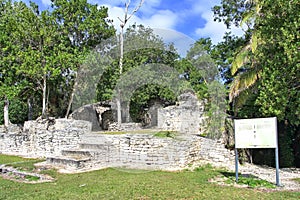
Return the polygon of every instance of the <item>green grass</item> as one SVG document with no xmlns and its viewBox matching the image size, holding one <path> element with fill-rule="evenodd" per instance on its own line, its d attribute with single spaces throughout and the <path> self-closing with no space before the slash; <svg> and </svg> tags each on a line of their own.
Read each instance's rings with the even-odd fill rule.
<svg viewBox="0 0 300 200">
<path fill-rule="evenodd" d="M 269 182 L 258 178 L 252 175 L 243 176 L 239 174 L 238 180 L 237 184 L 241 185 L 245 185 L 251 188 L 262 188 L 260 187 L 269 188 L 275 188 L 277 187 L 273 184 Z M 222 172 L 221 172 L 226 178 L 226 179 L 225 183 L 230 184 L 232 184 L 236 182 L 236 180 L 235 173 L 225 172 L 226 171 Z"/>
<path fill-rule="evenodd" d="M 14 163 L 28 161 L 34 161 L 37 159 L 24 158 L 16 156 L 13 156 L 0 154 L 0 164 Z"/>
<path fill-rule="evenodd" d="M 125 131 L 109 131 L 95 132 L 100 134 L 115 135 L 130 134 L 153 134 L 157 132 L 157 131 L 150 129 L 143 129 L 139 130 Z"/>
<path fill-rule="evenodd" d="M 40 178 L 36 176 L 26 175 L 25 178 L 26 180 L 31 181 L 38 181 Z"/>
<path fill-rule="evenodd" d="M 34 164 L 40 162 L 44 161 L 45 160 L 34 159 L 36 160 L 32 159 L 29 159 L 31 160 L 26 160 L 12 163 L 6 164 L 6 166 L 10 166 L 15 168 L 21 171 L 34 171 L 35 167 Z"/>
<path fill-rule="evenodd" d="M 155 199 L 220 199 L 224 200 L 229 199 L 270 199 L 274 200 L 279 199 L 299 199 L 300 192 L 267 192 L 254 189 L 242 188 L 237 188 L 230 186 L 220 186 L 216 184 L 208 182 L 208 179 L 221 175 L 221 171 L 215 169 L 210 166 L 205 166 L 192 171 L 185 170 L 180 172 L 149 171 L 144 173 L 130 173 L 115 169 L 105 169 L 91 172 L 75 174 L 59 174 L 54 171 L 47 171 L 56 175 L 56 181 L 48 183 L 30 184 L 15 182 L 0 178 L 0 199 L 11 200 L 26 199 L 30 200 L 39 199 L 70 199 L 74 200 L 93 199 Z"/>
<path fill-rule="evenodd" d="M 45 161 L 41 159 L 39 159 L 23 158 L 18 156 L 2 155 L 0 157 L 0 164 L 5 164 L 6 166 L 10 166 L 22 171 L 32 171 L 35 169 L 34 164 L 40 162 Z"/>
<path fill-rule="evenodd" d="M 162 138 L 175 138 L 177 134 L 177 132 L 173 131 L 160 131 L 156 133 L 155 132 L 154 136 Z"/>
</svg>

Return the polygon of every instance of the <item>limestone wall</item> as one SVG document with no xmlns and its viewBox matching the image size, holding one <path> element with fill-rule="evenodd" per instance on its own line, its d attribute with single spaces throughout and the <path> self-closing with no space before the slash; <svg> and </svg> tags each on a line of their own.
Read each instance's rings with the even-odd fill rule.
<svg viewBox="0 0 300 200">
<path fill-rule="evenodd" d="M 0 152 L 6 154 L 11 154 L 28 156 L 33 157 L 47 157 L 45 156 L 60 154 L 62 149 L 75 148 L 78 144 L 81 139 L 81 136 L 86 133 L 91 131 L 92 124 L 86 121 L 76 120 L 57 119 L 52 121 L 29 121 L 25 122 L 23 129 L 15 125 L 8 126 L 8 130 L 5 130 L 4 127 L 0 127 Z"/>
<path fill-rule="evenodd" d="M 185 93 L 178 97 L 179 101 L 177 105 L 173 106 L 166 107 L 158 110 L 158 128 L 165 130 L 177 131 L 181 133 L 190 134 L 201 134 L 205 125 L 204 107 L 204 103 L 199 102 L 196 96 L 190 93 Z"/>
<path fill-rule="evenodd" d="M 177 138 L 161 138 L 146 134 L 128 134 L 124 135 L 90 135 L 84 138 L 82 142 L 82 149 L 92 149 L 91 154 L 95 163 L 93 164 L 108 167 L 126 167 L 130 168 L 153 169 L 171 170 L 183 168 L 187 166 L 195 161 L 202 160 L 221 163 L 224 162 L 234 161 L 234 156 L 229 150 L 225 149 L 223 145 L 214 140 L 196 136 L 188 136 Z"/>
<path fill-rule="evenodd" d="M 86 121 L 65 119 L 58 119 L 50 121 L 27 121 L 22 129 L 15 125 L 11 125 L 6 129 L 0 125 L 0 153 L 9 154 L 20 155 L 28 157 L 49 157 L 65 155 L 66 150 L 72 152 L 83 152 L 88 151 L 92 157 L 92 161 L 91 165 L 100 165 L 106 167 L 125 167 L 147 169 L 157 169 L 170 170 L 179 169 L 199 160 L 202 160 L 214 163 L 234 162 L 234 155 L 228 150 L 224 146 L 221 142 L 193 135 L 184 134 L 175 138 L 163 138 L 157 137 L 151 134 L 133 134 L 109 135 L 92 133 L 92 124 Z"/>
</svg>

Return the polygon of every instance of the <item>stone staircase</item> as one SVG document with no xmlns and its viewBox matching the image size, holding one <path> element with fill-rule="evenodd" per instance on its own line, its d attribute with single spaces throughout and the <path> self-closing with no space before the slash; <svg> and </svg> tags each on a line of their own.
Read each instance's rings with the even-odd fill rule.
<svg viewBox="0 0 300 200">
<path fill-rule="evenodd" d="M 105 154 L 107 154 L 108 146 L 107 141 L 103 140 L 100 134 L 90 133 L 89 134 L 85 134 L 80 143 L 79 143 L 77 148 L 73 149 L 62 150 L 60 155 L 51 157 L 47 157 L 46 162 L 48 164 L 69 170 L 74 170 L 89 169 L 95 167 L 105 167 L 106 160 L 102 160 L 96 159 L 100 157 L 105 157 Z"/>
</svg>

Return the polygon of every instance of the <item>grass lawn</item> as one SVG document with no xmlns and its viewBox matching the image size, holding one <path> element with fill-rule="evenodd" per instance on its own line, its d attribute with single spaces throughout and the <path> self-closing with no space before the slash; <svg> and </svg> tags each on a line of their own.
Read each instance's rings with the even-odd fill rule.
<svg viewBox="0 0 300 200">
<path fill-rule="evenodd" d="M 96 133 L 100 134 L 115 135 L 131 134 L 154 134 L 158 132 L 157 130 L 149 129 L 143 129 L 139 130 L 125 131 L 109 131 L 93 132 Z"/>
<path fill-rule="evenodd" d="M 224 171 L 207 166 L 193 171 L 170 172 L 154 171 L 147 172 L 139 171 L 126 171 L 114 169 L 107 169 L 77 174 L 61 174 L 51 171 L 52 175 L 57 179 L 53 182 L 47 183 L 32 184 L 16 182 L 10 180 L 6 180 L 0 177 L 0 199 L 6 200 L 13 199 L 40 199 L 70 199 L 74 200 L 93 199 L 157 199 L 219 199 L 225 200 L 228 199 L 285 199 L 300 199 L 300 192 L 268 192 L 255 189 L 243 188 L 237 188 L 230 186 L 221 186 L 208 182 L 209 179 L 222 174 Z M 5 160 L 9 161 L 14 160 L 22 161 L 22 158 L 14 157 L 8 159 L 7 156 L 0 155 L 1 164 Z"/>
</svg>

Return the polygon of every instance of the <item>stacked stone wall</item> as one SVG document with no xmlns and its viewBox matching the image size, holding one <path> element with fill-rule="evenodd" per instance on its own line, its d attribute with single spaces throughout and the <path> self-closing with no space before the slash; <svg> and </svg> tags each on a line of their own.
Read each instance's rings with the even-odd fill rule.
<svg viewBox="0 0 300 200">
<path fill-rule="evenodd" d="M 23 128 L 13 125 L 9 126 L 7 129 L 0 125 L 0 152 L 4 154 L 9 154 L 20 155 L 28 157 L 40 157 L 63 156 L 63 150 L 78 151 L 88 151 L 92 156 L 92 165 L 99 165 L 107 167 L 123 167 L 147 169 L 152 169 L 173 170 L 182 168 L 196 161 L 202 160 L 214 163 L 225 163 L 234 161 L 234 156 L 232 152 L 226 149 L 220 141 L 213 140 L 194 135 L 183 134 L 173 138 L 164 138 L 158 137 L 152 134 L 130 134 L 112 135 L 91 133 L 92 124 L 86 121 L 65 119 L 55 119 L 57 120 L 40 122 L 34 121 L 29 121 L 25 123 Z"/>
<path fill-rule="evenodd" d="M 176 138 L 160 138 L 153 135 L 145 134 L 106 135 L 91 135 L 82 140 L 84 144 L 90 144 L 97 145 L 100 147 L 93 150 L 92 154 L 95 165 L 99 165 L 107 167 L 126 167 L 130 168 L 153 169 L 171 170 L 183 168 L 196 161 L 203 160 L 217 163 L 228 162 L 234 162 L 234 155 L 228 150 L 224 148 L 224 145 L 214 140 L 196 136 L 184 136 Z"/>
<path fill-rule="evenodd" d="M 165 107 L 165 108 L 158 109 L 158 128 L 165 130 L 177 131 L 181 133 L 188 134 L 200 134 L 204 131 L 205 123 L 206 118 L 204 114 L 204 102 L 200 102 L 194 94 L 189 93 L 185 93 L 178 97 L 179 101 L 177 105 Z"/>
<path fill-rule="evenodd" d="M 27 156 L 32 157 L 45 157 L 51 155 L 58 155 L 64 149 L 75 148 L 81 140 L 82 135 L 86 133 L 91 131 L 92 124 L 86 121 L 76 120 L 57 119 L 52 121 L 43 121 L 39 122 L 35 121 L 29 121 L 25 122 L 23 129 L 15 125 L 10 125 L 7 130 L 3 127 L 0 128 L 0 152 L 6 154 L 10 154 Z"/>
</svg>

